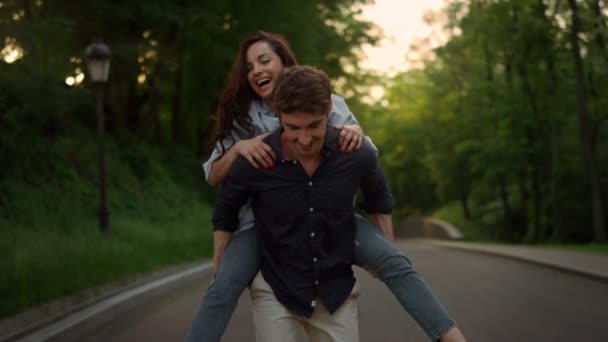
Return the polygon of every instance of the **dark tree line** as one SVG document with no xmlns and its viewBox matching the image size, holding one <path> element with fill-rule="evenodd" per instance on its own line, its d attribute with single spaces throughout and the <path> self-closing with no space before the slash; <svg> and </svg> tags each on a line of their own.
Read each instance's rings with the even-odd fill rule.
<svg viewBox="0 0 608 342">
<path fill-rule="evenodd" d="M 279 1 L 219 0 L 204 1 L 174 0 L 135 1 L 103 0 L 88 1 L 86 5 L 79 1 L 3 0 L 0 9 L 0 38 L 12 40 L 24 53 L 22 58 L 10 64 L 1 63 L 3 112 L 0 119 L 4 129 L 38 123 L 60 128 L 69 120 L 89 120 L 81 102 L 74 99 L 76 93 L 82 94 L 84 83 L 68 88 L 63 83 L 66 77 L 84 71 L 83 50 L 95 38 L 102 38 L 113 51 L 111 78 L 106 106 L 109 133 L 126 132 L 154 142 L 181 144 L 202 152 L 212 124 L 208 119 L 214 110 L 239 43 L 250 34 L 259 29 L 280 33 L 288 39 L 301 63 L 316 65 L 335 78 L 349 77 L 342 67 L 356 60 L 356 49 L 362 44 L 377 39 L 368 33 L 372 24 L 354 19 L 354 6 L 367 0 L 312 0 L 292 2 Z M 24 99 L 19 99 L 26 92 L 39 109 L 30 109 L 26 115 L 35 115 L 34 122 L 20 122 Z"/>
</svg>

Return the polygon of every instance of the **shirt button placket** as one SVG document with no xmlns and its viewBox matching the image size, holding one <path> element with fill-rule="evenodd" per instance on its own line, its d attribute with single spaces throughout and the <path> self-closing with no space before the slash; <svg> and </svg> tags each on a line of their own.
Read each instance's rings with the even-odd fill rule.
<svg viewBox="0 0 608 342">
<path fill-rule="evenodd" d="M 313 181 L 309 179 L 308 183 L 309 189 L 309 200 L 312 196 L 312 189 Z M 313 257 L 313 262 L 315 265 L 315 269 L 317 266 L 317 261 L 318 261 L 317 257 Z M 310 234 L 311 239 L 315 239 L 314 238 L 316 234 L 313 230 Z M 319 283 L 318 279 L 315 279 L 314 282 L 315 287 L 318 287 Z M 311 303 L 311 306 L 314 308 L 316 306 L 316 302 L 314 299 Z M 314 208 L 313 207 L 309 207 L 309 212 L 314 212 Z"/>
</svg>

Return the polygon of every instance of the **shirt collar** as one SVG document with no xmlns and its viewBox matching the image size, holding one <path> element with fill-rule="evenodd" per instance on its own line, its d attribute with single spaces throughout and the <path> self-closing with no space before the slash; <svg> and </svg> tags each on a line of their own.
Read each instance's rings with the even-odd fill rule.
<svg viewBox="0 0 608 342">
<path fill-rule="evenodd" d="M 339 132 L 331 125 L 327 124 L 326 131 L 325 139 L 322 148 L 321 152 L 325 160 L 326 159 L 338 153 L 338 142 Z M 275 151 L 277 156 L 278 161 L 285 160 L 281 147 L 280 140 L 283 129 L 282 127 L 272 133 L 268 138 L 268 143 L 271 148 Z"/>
<path fill-rule="evenodd" d="M 269 116 L 276 117 L 275 113 L 271 110 L 271 109 L 263 100 L 259 99 L 255 99 L 254 102 L 256 109 L 259 114 Z"/>
</svg>

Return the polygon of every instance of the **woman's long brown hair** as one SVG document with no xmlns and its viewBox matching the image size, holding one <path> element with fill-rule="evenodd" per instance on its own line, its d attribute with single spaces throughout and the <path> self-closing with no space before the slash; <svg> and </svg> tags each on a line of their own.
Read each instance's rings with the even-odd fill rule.
<svg viewBox="0 0 608 342">
<path fill-rule="evenodd" d="M 262 31 L 258 31 L 242 42 L 230 73 L 228 83 L 225 88 L 219 102 L 218 108 L 214 116 L 216 128 L 215 142 L 220 142 L 222 149 L 221 154 L 225 153 L 226 147 L 223 143 L 223 139 L 227 137 L 234 139 L 233 134 L 238 134 L 241 139 L 247 139 L 253 137 L 254 132 L 249 115 L 249 107 L 252 101 L 259 97 L 253 90 L 250 85 L 247 78 L 248 71 L 247 62 L 247 51 L 251 45 L 261 41 L 267 42 L 273 50 L 280 58 L 284 67 L 290 67 L 297 64 L 295 57 L 289 47 L 287 40 L 279 35 Z M 240 127 L 235 127 L 236 123 Z"/>
</svg>

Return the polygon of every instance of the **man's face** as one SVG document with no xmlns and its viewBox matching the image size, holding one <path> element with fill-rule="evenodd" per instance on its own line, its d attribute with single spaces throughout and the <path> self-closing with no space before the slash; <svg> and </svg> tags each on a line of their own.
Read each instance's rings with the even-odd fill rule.
<svg viewBox="0 0 608 342">
<path fill-rule="evenodd" d="M 302 159 L 311 158 L 319 155 L 324 142 L 327 126 L 328 114 L 324 113 L 293 112 L 288 114 L 281 114 L 281 123 L 283 130 L 283 134 L 282 139 L 294 159 Z"/>
</svg>

